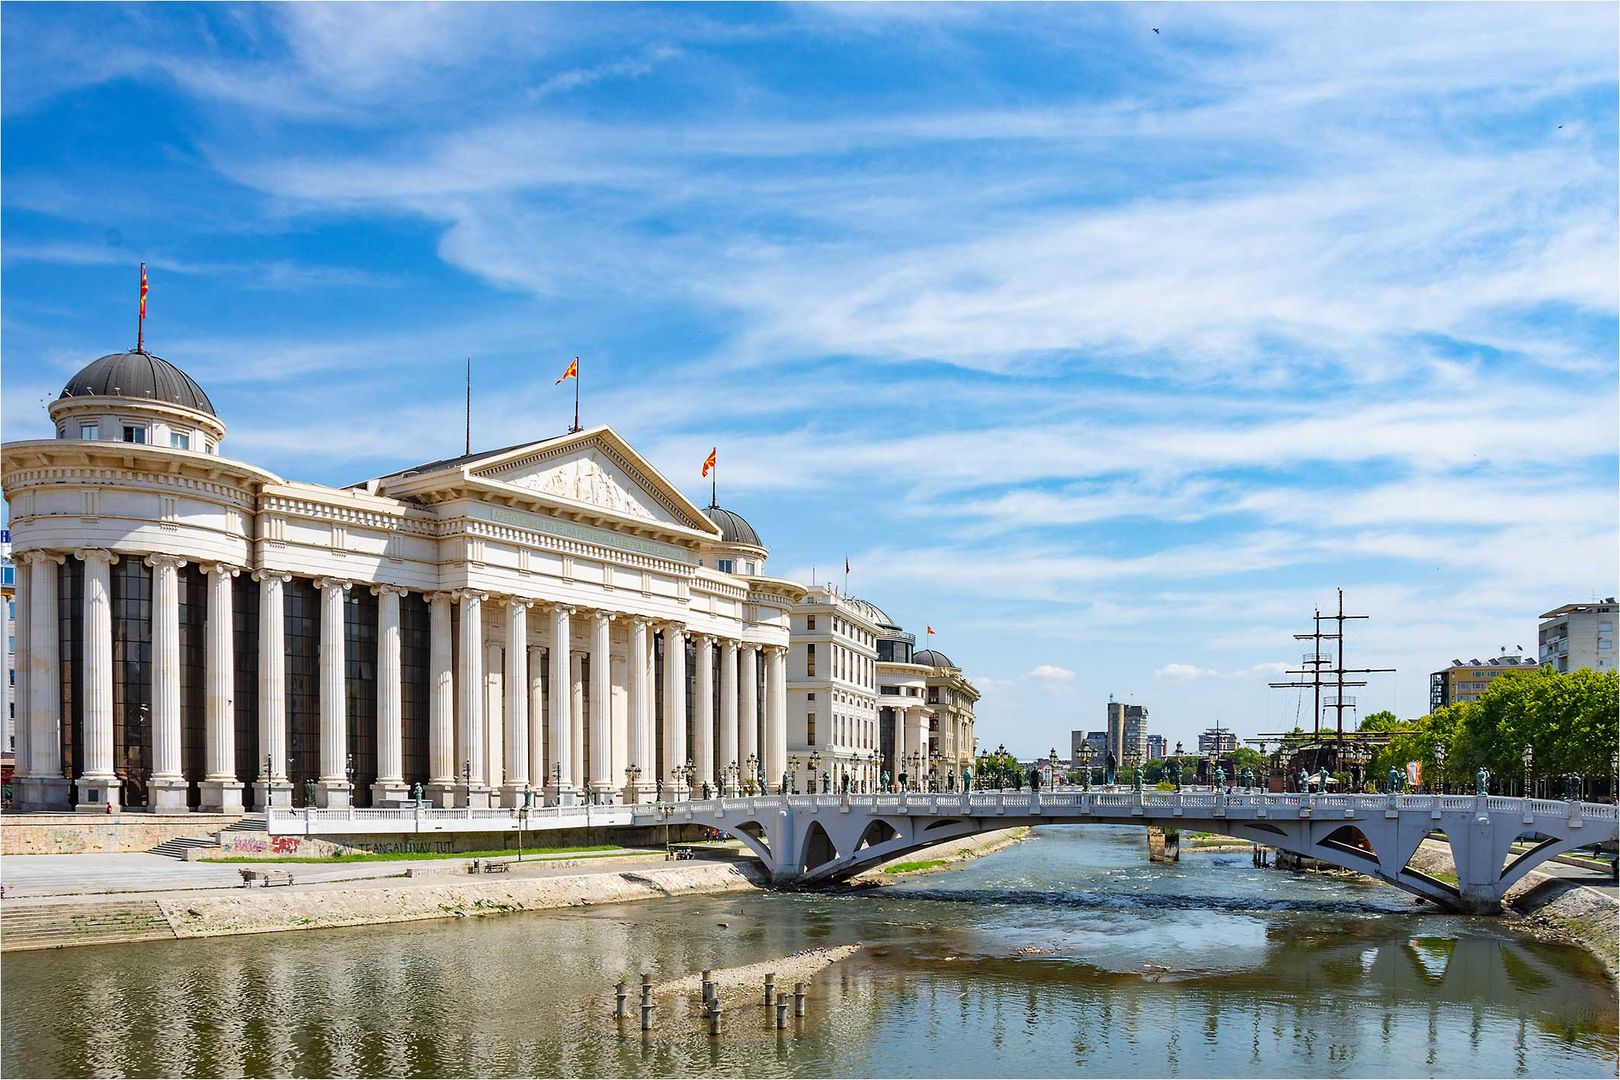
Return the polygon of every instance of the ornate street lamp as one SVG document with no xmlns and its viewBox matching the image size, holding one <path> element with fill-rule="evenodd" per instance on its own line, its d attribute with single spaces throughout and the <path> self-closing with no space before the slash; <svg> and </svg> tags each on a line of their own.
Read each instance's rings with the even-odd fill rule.
<svg viewBox="0 0 1620 1080">
<path fill-rule="evenodd" d="M 1521 757 L 1524 769 L 1524 791 L 1526 799 L 1533 796 L 1532 785 L 1533 746 L 1527 741 L 1523 749 Z"/>
<path fill-rule="evenodd" d="M 1442 743 L 1437 743 L 1434 753 L 1438 774 L 1439 791 L 1443 796 L 1446 792 L 1445 775 L 1446 746 Z"/>
<path fill-rule="evenodd" d="M 627 765 L 624 771 L 627 777 L 627 785 L 629 797 L 625 801 L 630 802 L 638 801 L 638 796 L 635 791 L 635 787 L 641 773 L 640 767 L 635 764 Z"/>
<path fill-rule="evenodd" d="M 1081 744 L 1080 753 L 1080 759 L 1082 767 L 1082 786 L 1084 791 L 1089 791 L 1091 776 L 1091 766 L 1094 750 L 1090 743 L 1086 742 Z"/>
<path fill-rule="evenodd" d="M 1611 800 L 1620 802 L 1620 751 L 1611 753 Z"/>
</svg>

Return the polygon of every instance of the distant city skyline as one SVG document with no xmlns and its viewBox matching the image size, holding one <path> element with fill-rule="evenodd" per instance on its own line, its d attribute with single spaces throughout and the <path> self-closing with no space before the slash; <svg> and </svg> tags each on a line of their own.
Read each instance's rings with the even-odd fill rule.
<svg viewBox="0 0 1620 1080">
<path fill-rule="evenodd" d="M 1039 756 L 1073 728 L 1096 730 L 1108 695 L 1150 708 L 1153 732 L 1190 746 L 1215 722 L 1242 733 L 1310 725 L 1309 697 L 1266 688 L 1302 651 L 1292 638 L 1339 589 L 1370 619 L 1348 641 L 1367 666 L 1398 668 L 1359 692 L 1360 712 L 1425 713 L 1431 672 L 1536 636 L 1538 614 L 1619 592 L 1616 261 L 1617 13 L 1612 5 L 582 7 L 578 6 L 9 5 L 3 10 L 4 424 L 8 440 L 50 435 L 43 404 L 89 359 L 134 345 L 137 266 L 150 264 L 148 347 L 197 377 L 232 421 L 229 453 L 296 479 L 337 485 L 463 449 L 464 363 L 472 358 L 474 449 L 560 434 L 572 421 L 573 389 L 554 380 L 579 355 L 584 423 L 610 423 L 694 501 L 710 501 L 699 466 L 716 447 L 719 500 L 756 525 L 782 577 L 843 583 L 939 647 L 978 686 L 980 746 Z"/>
</svg>

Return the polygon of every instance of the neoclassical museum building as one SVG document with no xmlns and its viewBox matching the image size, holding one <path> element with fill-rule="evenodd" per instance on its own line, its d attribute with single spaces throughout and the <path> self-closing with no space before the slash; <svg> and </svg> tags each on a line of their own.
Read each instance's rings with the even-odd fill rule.
<svg viewBox="0 0 1620 1080">
<path fill-rule="evenodd" d="M 410 802 L 417 784 L 433 806 L 641 801 L 719 786 L 777 785 L 787 769 L 787 663 L 791 612 L 808 590 L 766 575 L 766 550 L 745 520 L 719 507 L 697 507 L 607 426 L 412 467 L 341 489 L 291 481 L 221 454 L 227 428 L 198 384 L 168 361 L 138 350 L 98 358 L 73 377 L 49 408 L 56 438 L 6 443 L 0 468 L 17 566 L 16 800 L 20 809 L 239 811 L 268 805 L 385 806 Z"/>
</svg>

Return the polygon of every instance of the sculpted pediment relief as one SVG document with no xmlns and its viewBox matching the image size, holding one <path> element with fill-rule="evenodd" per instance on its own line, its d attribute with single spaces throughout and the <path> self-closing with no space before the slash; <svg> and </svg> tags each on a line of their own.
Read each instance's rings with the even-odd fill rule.
<svg viewBox="0 0 1620 1080">
<path fill-rule="evenodd" d="M 550 496 L 666 524 L 683 525 L 688 524 L 668 510 L 659 499 L 622 466 L 596 447 L 580 447 L 562 456 L 535 462 L 520 462 L 485 473 L 489 478 Z"/>
</svg>

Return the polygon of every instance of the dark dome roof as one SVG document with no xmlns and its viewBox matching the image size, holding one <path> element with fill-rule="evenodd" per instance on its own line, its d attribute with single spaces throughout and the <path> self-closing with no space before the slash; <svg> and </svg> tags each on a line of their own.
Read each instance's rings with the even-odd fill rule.
<svg viewBox="0 0 1620 1080">
<path fill-rule="evenodd" d="M 912 663 L 937 668 L 956 668 L 955 664 L 943 653 L 934 649 L 926 649 L 913 653 Z"/>
<path fill-rule="evenodd" d="M 896 626 L 882 610 L 869 602 L 855 597 L 846 597 L 846 602 L 876 626 Z"/>
<path fill-rule="evenodd" d="M 715 506 L 711 506 L 703 509 L 704 515 L 720 530 L 722 543 L 743 545 L 763 548 L 764 546 L 752 526 L 741 516 L 731 511 Z"/>
<path fill-rule="evenodd" d="M 106 396 L 148 399 L 217 415 L 208 397 L 197 383 L 177 367 L 162 358 L 140 351 L 105 355 L 92 362 L 70 379 L 58 399 L 88 396 Z"/>
</svg>

